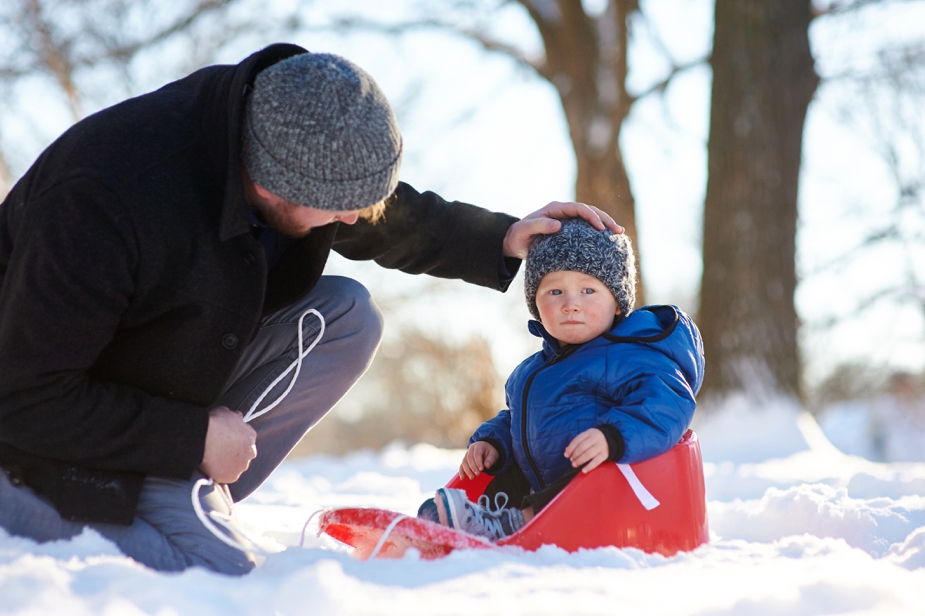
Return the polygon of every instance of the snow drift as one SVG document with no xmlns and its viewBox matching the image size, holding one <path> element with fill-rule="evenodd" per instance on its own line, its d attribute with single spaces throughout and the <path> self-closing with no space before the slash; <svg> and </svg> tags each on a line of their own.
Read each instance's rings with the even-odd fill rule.
<svg viewBox="0 0 925 616">
<path fill-rule="evenodd" d="M 42 544 L 0 533 L 0 614 L 401 614 L 608 614 L 619 613 L 724 615 L 799 614 L 921 614 L 925 601 L 925 462 L 880 463 L 843 453 L 831 444 L 813 418 L 780 402 L 757 410 L 735 400 L 696 426 L 704 456 L 711 544 L 668 558 L 631 549 L 602 548 L 569 554 L 550 545 L 532 553 L 509 547 L 499 551 L 458 551 L 439 561 L 424 561 L 411 554 L 400 560 L 358 561 L 332 539 L 315 537 L 311 521 L 301 548 L 303 528 L 313 512 L 326 507 L 375 506 L 413 515 L 419 503 L 455 473 L 462 452 L 396 444 L 380 453 L 362 452 L 340 458 L 318 457 L 288 461 L 238 510 L 243 523 L 273 551 L 258 570 L 239 580 L 195 569 L 179 574 L 158 574 L 122 556 L 114 546 L 90 530 L 70 541 Z"/>
</svg>

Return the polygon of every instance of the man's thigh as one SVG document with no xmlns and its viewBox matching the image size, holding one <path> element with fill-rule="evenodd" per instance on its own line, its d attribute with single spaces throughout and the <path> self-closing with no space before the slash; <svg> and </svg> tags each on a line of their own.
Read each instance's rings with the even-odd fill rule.
<svg viewBox="0 0 925 616">
<path fill-rule="evenodd" d="M 301 301 L 264 319 L 253 341 L 249 344 L 224 393 L 220 398 L 220 403 L 234 410 L 256 413 L 250 424 L 257 432 L 257 456 L 246 473 L 230 487 L 235 500 L 241 500 L 254 491 L 282 461 L 308 431 L 327 414 L 367 369 L 378 346 L 382 332 L 381 315 L 364 287 L 354 280 L 336 276 L 323 276 L 312 293 Z M 299 361 L 298 323 L 302 314 L 302 353 L 304 357 Z"/>
</svg>

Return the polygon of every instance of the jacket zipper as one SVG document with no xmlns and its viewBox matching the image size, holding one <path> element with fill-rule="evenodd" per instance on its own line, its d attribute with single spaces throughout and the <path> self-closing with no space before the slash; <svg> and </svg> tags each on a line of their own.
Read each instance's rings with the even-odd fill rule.
<svg viewBox="0 0 925 616">
<path fill-rule="evenodd" d="M 529 376 L 525 385 L 522 400 L 522 408 L 521 431 L 522 440 L 525 456 L 542 489 L 547 487 L 535 461 L 529 449 L 527 434 L 527 403 L 530 388 L 534 379 L 539 372 L 565 359 L 583 345 L 576 345 L 569 348 L 565 351 L 557 351 L 550 359 L 547 363 L 537 369 Z"/>
</svg>

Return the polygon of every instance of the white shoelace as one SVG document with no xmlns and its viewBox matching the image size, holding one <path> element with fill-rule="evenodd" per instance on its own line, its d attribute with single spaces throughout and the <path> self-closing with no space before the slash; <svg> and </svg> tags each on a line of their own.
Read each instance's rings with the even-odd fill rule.
<svg viewBox="0 0 925 616">
<path fill-rule="evenodd" d="M 325 330 L 325 319 L 316 309 L 309 309 L 302 314 L 298 321 L 298 356 L 262 393 L 243 417 L 244 421 L 248 422 L 270 411 L 283 401 L 292 389 L 300 373 L 302 361 L 315 347 L 322 338 Z M 231 515 L 227 515 L 214 511 L 204 512 L 199 497 L 200 487 L 216 485 L 212 478 L 204 478 L 196 481 L 192 489 L 191 498 L 194 511 L 203 525 L 222 542 L 245 553 L 268 554 L 260 545 L 248 536 L 234 523 L 233 510 L 233 502 L 227 490 L 227 486 L 216 486 L 216 490 L 222 497 Z M 320 328 L 317 336 L 308 347 L 303 350 L 304 342 L 303 325 L 305 317 L 310 314 L 314 314 L 320 322 Z M 275 386 L 293 370 L 295 371 L 287 388 L 275 401 L 258 411 L 258 406 Z M 251 545 L 250 549 L 233 538 L 235 534 L 244 538 Z M 233 534 L 231 539 L 216 527 L 215 522 Z"/>
<path fill-rule="evenodd" d="M 495 494 L 493 509 L 488 495 L 482 494 L 478 500 L 478 504 L 491 514 L 494 515 L 500 516 L 501 512 L 507 507 L 509 500 L 508 495 L 504 492 L 499 492 Z"/>
<path fill-rule="evenodd" d="M 488 496 L 484 494 L 480 496 L 476 504 L 467 507 L 468 511 L 472 514 L 475 522 L 485 528 L 492 536 L 495 541 L 507 535 L 504 531 L 503 525 L 501 517 L 509 500 L 507 494 L 503 492 L 499 492 L 495 496 L 493 504 Z"/>
</svg>

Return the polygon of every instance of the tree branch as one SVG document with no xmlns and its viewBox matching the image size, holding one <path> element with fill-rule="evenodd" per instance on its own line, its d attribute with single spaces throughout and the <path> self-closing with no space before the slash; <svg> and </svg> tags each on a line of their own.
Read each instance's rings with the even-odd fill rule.
<svg viewBox="0 0 925 616">
<path fill-rule="evenodd" d="M 71 56 L 71 46 L 70 41 L 59 41 L 53 30 L 51 25 L 45 17 L 44 8 L 40 0 L 27 0 L 23 8 L 24 12 L 23 17 L 30 30 L 34 35 L 34 43 L 37 47 L 37 54 L 42 65 L 54 78 L 65 94 L 72 117 L 75 122 L 81 118 L 81 104 L 79 91 L 73 79 L 74 75 L 75 65 Z"/>
<path fill-rule="evenodd" d="M 679 74 L 709 62 L 711 57 L 707 57 L 699 59 L 680 65 L 674 64 L 668 75 L 663 79 L 638 94 L 631 95 L 632 102 L 639 100 L 656 93 L 663 94 L 672 80 Z"/>
<path fill-rule="evenodd" d="M 920 293 L 917 293 L 915 288 L 911 290 L 903 288 L 888 288 L 869 295 L 861 300 L 851 311 L 851 316 L 857 316 L 871 309 L 881 302 L 889 300 L 898 303 L 907 302 L 913 300 L 917 302 L 921 302 Z M 848 318 L 844 315 L 835 315 L 813 323 L 808 323 L 807 326 L 816 330 L 821 330 L 830 329 L 844 322 Z"/>
<path fill-rule="evenodd" d="M 534 62 L 534 68 L 541 77 L 553 83 L 554 76 L 549 68 L 548 58 L 549 50 L 555 47 L 560 34 L 562 17 L 556 0 L 514 0 L 525 9 L 536 26 L 543 41 L 544 54 L 546 54 L 542 61 Z"/>
<path fill-rule="evenodd" d="M 105 51 L 97 57 L 87 57 L 80 60 L 82 66 L 92 65 L 102 60 L 115 60 L 125 64 L 141 50 L 166 40 L 176 34 L 184 31 L 207 13 L 226 8 L 237 0 L 201 0 L 182 17 L 161 30 L 147 37 L 128 44 L 117 44 L 110 35 L 97 28 L 92 24 L 88 24 L 85 33 L 101 44 Z"/>
<path fill-rule="evenodd" d="M 864 250 L 876 244 L 886 240 L 896 239 L 900 237 L 900 232 L 897 225 L 894 223 L 883 228 L 873 231 L 860 241 L 857 245 L 841 254 L 818 266 L 810 272 L 806 273 L 804 277 L 812 277 L 827 271 L 835 269 L 840 269 L 847 266 L 852 260 L 862 254 Z"/>
<path fill-rule="evenodd" d="M 562 17 L 557 0 L 514 0 L 519 4 L 527 11 L 531 18 L 541 31 L 546 30 L 551 30 L 557 28 Z"/>
<path fill-rule="evenodd" d="M 543 65 L 528 58 L 524 52 L 517 47 L 493 38 L 478 30 L 435 19 L 427 19 L 391 24 L 383 24 L 352 16 L 338 19 L 333 22 L 334 27 L 350 30 L 365 30 L 391 36 L 400 36 L 414 31 L 427 30 L 437 30 L 457 35 L 478 43 L 487 51 L 503 54 L 514 60 L 517 64 L 531 69 L 543 76 Z M 308 28 L 317 31 L 330 31 L 331 26 Z"/>
<path fill-rule="evenodd" d="M 877 5 L 896 4 L 920 1 L 919 0 L 836 0 L 829 7 L 820 9 L 812 8 L 812 18 L 814 19 L 819 17 L 844 14 L 860 10 L 868 6 Z"/>
</svg>

